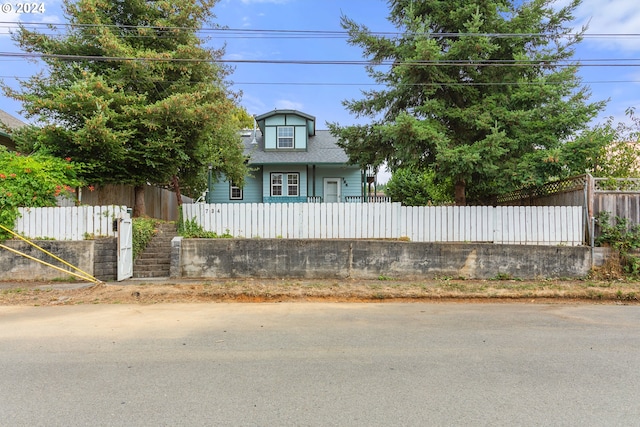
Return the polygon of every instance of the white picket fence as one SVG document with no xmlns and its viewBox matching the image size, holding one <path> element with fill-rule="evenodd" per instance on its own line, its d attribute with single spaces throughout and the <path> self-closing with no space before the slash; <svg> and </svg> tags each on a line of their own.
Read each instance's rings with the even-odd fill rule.
<svg viewBox="0 0 640 427">
<path fill-rule="evenodd" d="M 81 206 L 77 207 L 55 207 L 33 208 L 19 208 L 20 215 L 13 230 L 29 239 L 83 240 L 87 237 L 113 237 L 117 234 L 113 230 L 113 222 L 119 215 L 127 212 L 127 206 Z"/>
<path fill-rule="evenodd" d="M 397 203 L 291 203 L 283 204 L 183 204 L 183 219 L 197 222 L 205 230 L 220 234 L 229 233 L 235 237 L 266 238 L 288 238 L 309 239 L 313 238 L 394 239 L 406 238 L 416 242 L 489 242 L 505 244 L 554 245 L 582 245 L 585 239 L 583 207 L 541 207 L 535 206 L 519 207 L 505 206 L 493 207 L 481 206 L 459 207 L 450 206 L 438 207 L 405 207 Z"/>
</svg>

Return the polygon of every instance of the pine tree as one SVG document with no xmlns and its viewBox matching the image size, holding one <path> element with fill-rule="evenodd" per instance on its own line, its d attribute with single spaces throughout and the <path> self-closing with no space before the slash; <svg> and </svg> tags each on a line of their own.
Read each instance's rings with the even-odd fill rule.
<svg viewBox="0 0 640 427">
<path fill-rule="evenodd" d="M 20 91 L 4 87 L 8 95 L 22 102 L 27 117 L 39 117 L 41 127 L 25 129 L 36 150 L 44 150 L 60 157 L 69 157 L 86 165 L 84 179 L 91 183 L 122 183 L 135 185 L 136 190 L 134 216 L 144 215 L 144 184 L 148 182 L 160 185 L 179 184 L 194 194 L 202 189 L 208 165 L 241 184 L 246 172 L 242 148 L 236 130 L 237 126 L 235 96 L 223 81 L 230 71 L 217 62 L 224 51 L 208 48 L 198 34 L 198 30 L 213 18 L 212 9 L 218 0 L 176 0 L 170 1 L 120 0 L 65 0 L 64 7 L 68 21 L 64 34 L 41 33 L 22 26 L 13 38 L 24 51 L 40 54 L 47 68 L 46 74 L 39 74 L 21 83 Z"/>
<path fill-rule="evenodd" d="M 583 128 L 604 106 L 603 102 L 588 103 L 589 91 L 576 75 L 577 65 L 571 61 L 575 46 L 582 38 L 568 26 L 580 0 L 574 0 L 566 7 L 553 9 L 553 0 L 390 0 L 390 19 L 400 33 L 397 37 L 377 35 L 347 17 L 342 17 L 342 24 L 349 34 L 349 43 L 361 47 L 370 64 L 368 72 L 384 89 L 363 92 L 364 99 L 343 101 L 346 108 L 358 117 L 371 117 L 371 124 L 342 127 L 335 122 L 329 125 L 353 163 L 377 165 L 386 162 L 393 170 L 401 167 L 435 171 L 436 175 L 454 181 L 456 204 L 466 204 L 466 197 L 485 197 L 521 186 L 541 183 L 558 172 L 558 149 L 563 141 Z"/>
</svg>

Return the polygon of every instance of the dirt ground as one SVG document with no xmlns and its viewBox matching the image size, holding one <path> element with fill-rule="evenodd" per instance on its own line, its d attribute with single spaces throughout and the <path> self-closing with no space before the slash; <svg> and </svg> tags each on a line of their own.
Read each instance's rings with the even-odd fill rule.
<svg viewBox="0 0 640 427">
<path fill-rule="evenodd" d="M 249 303 L 272 302 L 398 302 L 423 302 L 427 303 L 448 302 L 560 303 L 629 304 L 640 304 L 640 282 L 621 280 L 610 281 L 594 280 L 460 280 L 444 279 L 413 281 L 379 280 L 300 280 L 292 279 L 282 280 L 270 279 L 160 281 L 140 279 L 121 283 L 106 283 L 95 285 L 78 282 L 0 282 L 0 305 L 20 305 L 37 306 L 91 304 L 144 304 L 177 303 L 238 302 Z"/>
</svg>

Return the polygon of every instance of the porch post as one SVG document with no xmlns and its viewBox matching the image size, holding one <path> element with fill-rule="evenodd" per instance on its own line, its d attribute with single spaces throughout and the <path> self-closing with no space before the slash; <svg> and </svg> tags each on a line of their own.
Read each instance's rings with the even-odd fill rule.
<svg viewBox="0 0 640 427">
<path fill-rule="evenodd" d="M 209 204 L 213 202 L 211 202 L 212 198 L 212 165 L 213 164 L 209 163 L 208 167 L 208 171 L 207 192 L 206 199 L 205 201 Z"/>
</svg>

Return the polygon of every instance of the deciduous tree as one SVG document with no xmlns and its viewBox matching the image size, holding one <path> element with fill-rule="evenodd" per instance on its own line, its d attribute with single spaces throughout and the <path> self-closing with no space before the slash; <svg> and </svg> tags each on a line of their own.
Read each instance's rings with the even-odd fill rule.
<svg viewBox="0 0 640 427">
<path fill-rule="evenodd" d="M 634 108 L 628 108 L 627 113 L 627 122 L 623 121 L 616 124 L 613 117 L 608 118 L 605 122 L 583 132 L 575 138 L 562 146 L 559 151 L 560 176 L 569 176 L 590 173 L 597 177 L 614 178 L 640 177 L 640 158 L 638 149 L 640 148 L 640 119 L 636 117 Z"/>
</svg>

